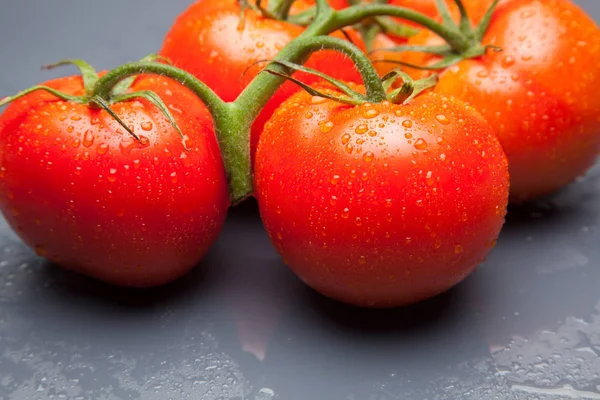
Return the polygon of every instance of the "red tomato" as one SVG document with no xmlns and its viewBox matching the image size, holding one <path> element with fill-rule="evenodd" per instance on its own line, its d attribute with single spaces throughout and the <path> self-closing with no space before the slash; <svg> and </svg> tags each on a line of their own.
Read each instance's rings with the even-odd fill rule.
<svg viewBox="0 0 600 400">
<path fill-rule="evenodd" d="M 441 73 L 437 92 L 456 96 L 471 104 L 480 111 L 495 129 L 509 159 L 511 176 L 511 199 L 516 202 L 522 202 L 553 192 L 587 171 L 595 162 L 600 146 L 600 97 L 597 89 L 600 83 L 600 30 L 589 16 L 568 0 L 505 0 L 498 8 L 483 42 L 501 47 L 503 52 L 489 52 L 485 57 L 463 61 Z M 426 65 L 436 61 L 435 57 L 412 53 L 406 53 L 404 60 L 415 64 Z M 417 45 L 437 43 L 440 39 L 426 31 L 408 42 Z M 412 71 L 414 76 L 421 77 L 425 73 Z"/>
<path fill-rule="evenodd" d="M 284 260 L 303 281 L 326 296 L 355 305 L 371 307 L 395 307 L 422 300 L 445 291 L 465 278 L 484 258 L 493 246 L 503 224 L 508 198 L 508 174 L 506 158 L 491 127 L 476 111 L 457 100 L 433 94 L 419 96 L 407 105 L 395 105 L 388 102 L 352 107 L 299 92 L 284 103 L 265 126 L 257 151 L 255 169 L 255 188 L 262 218 L 269 236 Z"/>
<path fill-rule="evenodd" d="M 163 284 L 180 277 L 200 261 L 216 238 L 224 222 L 229 202 L 225 173 L 210 116 L 203 103 L 188 90 L 174 81 L 158 77 L 141 77 L 131 90 L 153 90 L 162 97 L 185 135 L 190 151 L 184 151 L 180 136 L 160 111 L 146 100 L 132 101 L 112 105 L 113 109 L 141 138 L 142 144 L 138 143 L 105 112 L 83 105 L 62 101 L 47 93 L 38 91 L 13 102 L 0 118 L 0 207 L 8 222 L 25 242 L 39 254 L 64 267 L 114 284 L 132 286 L 153 286 Z M 80 76 L 49 81 L 47 85 L 68 94 L 83 95 L 83 86 Z"/>
<path fill-rule="evenodd" d="M 246 11 L 244 26 L 240 28 L 240 8 L 237 0 L 225 0 L 215 1 L 199 0 L 179 16 L 166 38 L 160 54 L 173 61 L 176 66 L 188 71 L 207 84 L 225 101 L 234 101 L 247 85 L 264 67 L 265 63 L 249 68 L 257 61 L 274 58 L 283 47 L 303 32 L 304 28 L 285 22 L 265 18 L 251 10 Z M 336 78 L 349 81 L 362 82 L 353 62 L 337 51 L 322 51 L 314 54 L 306 64 Z M 282 102 L 298 89 L 294 84 L 286 83 L 273 96 L 255 122 L 252 132 L 252 148 L 254 152 L 263 125 Z M 314 76 L 305 74 L 298 74 L 299 78 L 309 84 L 321 79 Z M 360 38 L 353 32 L 355 43 L 360 43 Z M 345 38 L 338 31 L 334 36 Z"/>
</svg>

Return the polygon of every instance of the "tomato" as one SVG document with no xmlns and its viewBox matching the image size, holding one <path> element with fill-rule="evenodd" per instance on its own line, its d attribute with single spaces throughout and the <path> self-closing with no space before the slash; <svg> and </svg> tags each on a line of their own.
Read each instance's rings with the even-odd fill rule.
<svg viewBox="0 0 600 400">
<path fill-rule="evenodd" d="M 283 47 L 303 32 L 304 28 L 287 22 L 274 20 L 263 17 L 251 10 L 246 10 L 244 26 L 240 27 L 240 8 L 237 0 L 226 0 L 214 1 L 200 0 L 189 7 L 184 13 L 180 15 L 167 35 L 160 54 L 172 60 L 174 65 L 188 71 L 207 84 L 225 101 L 234 101 L 248 84 L 264 67 L 265 63 L 251 67 L 256 61 L 273 59 Z M 360 82 L 360 76 L 352 62 L 338 51 L 322 51 L 314 54 L 306 64 L 336 78 L 349 81 Z M 252 145 L 253 153 L 263 126 L 278 105 L 298 89 L 294 84 L 286 83 L 275 94 L 255 121 L 252 131 Z M 309 84 L 321 79 L 314 76 L 302 73 L 297 75 L 303 81 Z M 360 37 L 353 31 L 354 43 L 360 43 Z M 334 36 L 345 38 L 338 31 Z"/>
<path fill-rule="evenodd" d="M 397 105 L 386 102 L 352 107 L 299 92 L 283 103 L 266 125 L 259 142 L 255 164 L 255 193 L 266 230 L 283 259 L 304 282 L 326 296 L 345 302 L 366 307 L 395 307 L 422 300 L 445 291 L 465 278 L 484 258 L 493 246 L 503 224 L 508 200 L 508 173 L 506 157 L 491 127 L 474 109 L 457 100 L 434 94 L 421 95 L 406 105 Z"/>
<path fill-rule="evenodd" d="M 441 73 L 437 92 L 458 97 L 471 104 L 480 111 L 495 129 L 509 159 L 511 178 L 511 197 L 514 202 L 527 201 L 553 192 L 585 173 L 595 162 L 600 146 L 600 97 L 596 89 L 600 84 L 600 30 L 589 16 L 568 0 L 506 0 L 499 5 L 482 43 L 501 47 L 503 52 L 491 52 L 480 58 L 463 61 Z M 424 65 L 436 62 L 435 57 L 407 52 L 404 61 Z M 432 44 L 438 40 L 434 35 L 424 32 L 408 42 L 415 45 Z M 423 71 L 412 75 L 423 76 Z"/>
<path fill-rule="evenodd" d="M 344 8 L 348 6 L 348 4 L 347 0 L 327 0 L 328 4 L 333 8 L 338 10 Z M 315 5 L 316 1 L 314 0 L 307 0 L 305 1 L 298 1 L 293 5 L 295 6 L 299 3 L 306 3 L 306 4 L 311 6 Z"/>
<path fill-rule="evenodd" d="M 157 286 L 180 277 L 200 261 L 216 238 L 224 222 L 229 201 L 226 177 L 210 116 L 203 104 L 192 92 L 166 77 L 139 77 L 131 90 L 152 90 L 165 100 L 182 131 L 188 138 L 189 151 L 185 151 L 178 133 L 159 110 L 145 99 L 114 104 L 112 108 L 140 137 L 141 143 L 136 141 L 105 111 L 63 101 L 45 92 L 37 91 L 13 102 L 0 118 L 0 207 L 7 221 L 23 240 L 39 254 L 66 268 L 115 284 L 130 286 Z M 83 85 L 80 76 L 49 81 L 47 85 L 68 94 L 83 95 Z"/>
</svg>

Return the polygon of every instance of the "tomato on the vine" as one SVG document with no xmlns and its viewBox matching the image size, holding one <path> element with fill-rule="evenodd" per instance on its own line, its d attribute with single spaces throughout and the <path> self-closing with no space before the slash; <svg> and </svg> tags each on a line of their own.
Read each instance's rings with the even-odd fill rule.
<svg viewBox="0 0 600 400">
<path fill-rule="evenodd" d="M 153 76 L 141 76 L 135 82 L 129 91 L 152 90 L 162 98 L 185 136 L 184 140 L 161 111 L 147 100 L 141 99 L 112 104 L 112 109 L 138 137 L 139 141 L 127 132 L 105 111 L 82 104 L 62 100 L 49 93 L 37 91 L 13 101 L 0 118 L 0 207 L 8 222 L 23 240 L 39 254 L 64 267 L 114 284 L 130 286 L 157 286 L 179 278 L 200 261 L 221 230 L 229 203 L 227 181 L 210 115 L 202 102 L 190 91 L 174 80 Z M 81 77 L 68 77 L 46 82 L 48 86 L 69 95 L 83 96 L 84 88 Z"/>
<path fill-rule="evenodd" d="M 191 73 L 209 86 L 225 101 L 234 101 L 248 84 L 267 64 L 258 62 L 274 58 L 282 48 L 303 32 L 305 28 L 291 23 L 267 18 L 250 9 L 245 11 L 243 21 L 240 20 L 240 7 L 237 0 L 224 0 L 216 1 L 198 0 L 179 16 L 166 37 L 160 54 L 170 59 L 174 65 Z M 336 78 L 348 81 L 360 82 L 360 76 L 352 62 L 338 51 L 321 51 L 313 54 L 305 65 L 319 70 Z M 268 102 L 254 123 L 251 138 L 253 152 L 264 124 L 280 104 L 299 88 L 290 83 L 285 83 Z M 316 77 L 302 73 L 297 73 L 298 78 L 309 84 L 321 79 Z M 361 41 L 357 33 L 350 29 L 346 31 L 352 36 L 354 42 L 360 45 Z M 342 32 L 336 32 L 333 36 L 344 38 Z"/>
<path fill-rule="evenodd" d="M 465 278 L 483 260 L 494 245 L 503 224 L 508 200 L 508 171 L 506 157 L 491 127 L 474 109 L 457 100 L 435 94 L 424 94 L 402 106 L 387 102 L 353 106 L 299 92 L 283 103 L 266 125 L 260 139 L 255 162 L 255 193 L 266 230 L 283 259 L 303 281 L 326 296 L 345 302 L 365 307 L 395 307 L 422 300 L 445 291 Z"/>
<path fill-rule="evenodd" d="M 511 199 L 516 202 L 527 201 L 553 192 L 583 174 L 595 163 L 600 147 L 600 96 L 597 89 L 600 85 L 600 31 L 592 19 L 569 0 L 504 0 L 497 8 L 482 43 L 499 47 L 502 51 L 491 51 L 479 58 L 462 61 L 442 72 L 436 91 L 443 94 L 456 96 L 476 107 L 492 125 L 500 139 L 509 160 L 511 176 Z M 404 55 L 403 61 L 418 65 L 430 65 L 440 60 L 437 56 L 411 52 Z M 440 38 L 427 31 L 423 32 L 408 41 L 414 45 L 429 45 L 440 44 Z M 412 76 L 421 77 L 431 72 L 410 70 Z"/>
</svg>

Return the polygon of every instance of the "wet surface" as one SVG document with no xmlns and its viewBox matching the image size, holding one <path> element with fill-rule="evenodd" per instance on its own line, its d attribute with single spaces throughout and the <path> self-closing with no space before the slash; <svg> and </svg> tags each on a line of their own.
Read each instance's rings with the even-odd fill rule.
<svg viewBox="0 0 600 400">
<path fill-rule="evenodd" d="M 21 243 L 2 220 L 0 224 L 0 400 L 89 399 L 324 400 L 483 399 L 522 400 L 600 399 L 600 166 L 558 194 L 526 207 L 512 208 L 497 246 L 484 264 L 462 284 L 442 296 L 417 305 L 394 311 L 363 311 L 324 299 L 301 284 L 280 260 L 262 228 L 255 202 L 251 201 L 232 211 L 221 237 L 202 264 L 182 280 L 160 289 L 124 291 L 62 270 L 43 261 Z M 155 2 L 109 0 L 101 3 L 28 0 L 1 7 L 0 28 L 4 58 L 0 75 L 0 93 L 9 93 L 55 75 L 37 70 L 39 65 L 67 57 L 82 57 L 101 67 L 111 67 L 155 51 L 168 26 L 187 1 Z M 600 19 L 600 5 L 592 0 L 581 3 Z M 130 22 L 132 34 L 121 34 L 114 28 Z M 83 18 L 93 12 L 94 20 Z"/>
</svg>

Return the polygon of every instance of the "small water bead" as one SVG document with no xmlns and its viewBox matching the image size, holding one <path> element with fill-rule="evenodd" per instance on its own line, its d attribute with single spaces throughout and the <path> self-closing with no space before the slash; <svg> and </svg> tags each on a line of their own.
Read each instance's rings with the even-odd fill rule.
<svg viewBox="0 0 600 400">
<path fill-rule="evenodd" d="M 338 199 L 335 195 L 333 195 L 330 200 L 330 204 L 333 206 L 337 203 Z"/>
<path fill-rule="evenodd" d="M 79 139 L 75 139 L 72 141 L 72 145 L 75 149 L 76 148 L 80 147 L 81 143 L 81 140 Z"/>
<path fill-rule="evenodd" d="M 363 157 L 364 161 L 368 163 L 372 162 L 373 161 L 375 157 L 373 153 L 371 152 L 366 152 Z"/>
<path fill-rule="evenodd" d="M 111 168 L 109 171 L 109 175 L 107 176 L 107 180 L 110 182 L 115 182 L 117 179 L 116 175 L 117 171 L 117 169 L 115 168 Z"/>
<path fill-rule="evenodd" d="M 147 122 L 142 122 L 140 126 L 145 131 L 149 131 L 153 129 L 153 123 L 149 121 L 145 121 Z"/>
<path fill-rule="evenodd" d="M 349 134 L 344 134 L 341 139 L 342 144 L 346 145 L 347 144 L 349 143 L 351 139 L 351 135 Z"/>
<path fill-rule="evenodd" d="M 366 124 L 362 124 L 358 126 L 357 126 L 355 130 L 356 134 L 362 135 L 368 131 L 368 127 Z"/>
<path fill-rule="evenodd" d="M 359 264 L 363 265 L 366 264 L 366 257 L 364 256 L 360 256 L 358 260 Z"/>
<path fill-rule="evenodd" d="M 504 56 L 501 62 L 502 67 L 505 68 L 509 68 L 514 65 L 516 61 L 515 61 L 514 57 L 510 56 L 511 55 L 508 55 Z"/>
<path fill-rule="evenodd" d="M 450 124 L 450 121 L 448 117 L 442 114 L 440 114 L 436 116 L 436 119 L 440 124 L 444 125 L 446 125 Z"/>
<path fill-rule="evenodd" d="M 447 157 L 446 154 L 442 153 L 439 157 L 442 162 L 446 161 Z"/>
<path fill-rule="evenodd" d="M 108 152 L 109 148 L 108 144 L 104 143 L 100 143 L 97 147 L 96 150 L 97 154 L 101 155 L 105 155 Z"/>
<path fill-rule="evenodd" d="M 344 208 L 343 213 L 342 211 L 341 217 L 344 219 L 348 219 L 349 217 L 349 210 L 348 208 Z"/>
<path fill-rule="evenodd" d="M 257 41 L 256 43 L 256 47 L 260 49 L 264 47 L 265 45 L 266 44 L 262 41 Z"/>
<path fill-rule="evenodd" d="M 419 150 L 423 150 L 427 148 L 428 146 L 428 144 L 424 139 L 420 138 L 414 143 L 414 147 Z"/>
<path fill-rule="evenodd" d="M 313 113 L 309 111 L 309 112 L 306 113 L 305 116 L 306 119 L 310 119 L 313 118 L 314 114 Z"/>
<path fill-rule="evenodd" d="M 339 181 L 340 180 L 340 176 L 338 175 L 334 175 L 332 178 L 331 183 L 332 185 L 336 185 Z"/>
<path fill-rule="evenodd" d="M 94 142 L 95 138 L 94 134 L 91 131 L 87 130 L 84 135 L 83 140 L 83 146 L 88 148 L 92 146 Z"/>
<path fill-rule="evenodd" d="M 320 125 L 320 129 L 322 133 L 326 133 L 330 132 L 333 128 L 334 126 L 333 122 L 329 121 Z"/>
<path fill-rule="evenodd" d="M 73 121 L 80 121 L 82 119 L 81 116 L 77 115 L 73 115 L 70 119 Z"/>
<path fill-rule="evenodd" d="M 355 221 L 356 226 L 360 226 L 358 227 L 362 226 L 362 219 L 359 217 L 357 217 Z"/>
<path fill-rule="evenodd" d="M 464 250 L 463 246 L 459 245 L 456 245 L 454 249 L 455 254 L 461 254 Z"/>
<path fill-rule="evenodd" d="M 378 135 L 377 131 L 371 130 L 368 132 L 368 135 L 371 137 L 376 137 Z"/>
<path fill-rule="evenodd" d="M 59 117 L 59 121 L 65 121 L 67 119 L 67 115 L 62 115 Z"/>
<path fill-rule="evenodd" d="M 402 126 L 407 129 L 408 129 L 412 128 L 413 124 L 414 123 L 410 120 L 405 120 L 402 122 Z"/>
<path fill-rule="evenodd" d="M 346 153 L 351 154 L 352 154 L 352 153 L 354 149 L 353 145 L 351 144 L 347 144 L 345 148 Z"/>
<path fill-rule="evenodd" d="M 405 136 L 405 138 L 409 140 L 413 138 L 413 135 L 412 134 L 407 132 L 404 136 Z"/>
<path fill-rule="evenodd" d="M 317 104 L 321 104 L 327 101 L 327 99 L 323 97 L 317 96 L 313 96 L 311 100 L 311 103 L 316 105 Z"/>
</svg>

